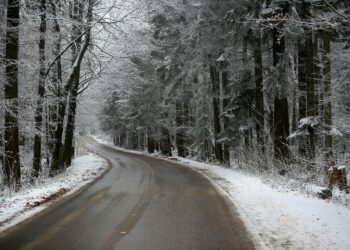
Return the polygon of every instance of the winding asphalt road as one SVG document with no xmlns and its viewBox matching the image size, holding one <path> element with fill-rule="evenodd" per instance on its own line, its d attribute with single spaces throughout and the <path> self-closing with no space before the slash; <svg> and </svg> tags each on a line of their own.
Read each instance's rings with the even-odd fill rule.
<svg viewBox="0 0 350 250">
<path fill-rule="evenodd" d="M 168 161 L 122 152 L 100 144 L 90 138 L 84 138 L 84 142 L 88 148 L 109 160 L 112 168 L 99 180 L 85 189 L 77 195 L 59 202 L 43 212 L 0 236 L 0 250 L 31 249 L 65 250 L 72 249 L 82 249 L 161 250 L 172 249 L 176 250 L 189 249 L 240 249 L 255 249 L 243 224 L 234 208 L 207 179 L 191 169 Z"/>
</svg>

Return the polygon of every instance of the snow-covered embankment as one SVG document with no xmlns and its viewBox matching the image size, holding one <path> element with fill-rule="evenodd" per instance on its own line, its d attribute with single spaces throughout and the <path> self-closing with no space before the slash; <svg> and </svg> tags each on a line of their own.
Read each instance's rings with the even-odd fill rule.
<svg viewBox="0 0 350 250">
<path fill-rule="evenodd" d="M 63 198 L 76 192 L 102 175 L 108 168 L 108 164 L 106 160 L 94 154 L 90 153 L 76 158 L 68 169 L 64 172 L 54 177 L 41 180 L 35 185 L 28 187 L 22 188 L 20 192 L 14 193 L 3 193 L 0 197 L 0 232 L 1 232 L 21 222 L 46 208 L 55 201 L 61 198 Z"/>
<path fill-rule="evenodd" d="M 176 157 L 176 160 L 200 172 L 211 180 L 225 190 L 240 214 L 248 229 L 256 241 L 258 248 L 265 249 L 313 249 L 332 250 L 339 249 L 346 250 L 350 249 L 350 209 L 338 204 L 302 194 L 303 193 L 275 189 L 264 183 L 261 178 L 250 176 L 234 169 L 226 169 L 222 167 Z"/>
</svg>

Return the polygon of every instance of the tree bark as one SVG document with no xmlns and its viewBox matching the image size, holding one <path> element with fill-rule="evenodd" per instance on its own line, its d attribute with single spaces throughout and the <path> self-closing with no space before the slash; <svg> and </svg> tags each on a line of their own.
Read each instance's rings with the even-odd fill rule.
<svg viewBox="0 0 350 250">
<path fill-rule="evenodd" d="M 217 161 L 223 162 L 223 154 L 222 147 L 221 143 L 218 142 L 218 138 L 221 131 L 220 116 L 220 94 L 219 73 L 215 66 L 211 65 L 210 68 L 210 74 L 212 86 L 212 92 L 213 114 L 213 118 L 214 134 L 214 138 L 215 142 L 214 147 L 215 157 Z"/>
<path fill-rule="evenodd" d="M 52 169 L 58 169 L 58 165 L 59 163 L 61 150 L 62 140 L 63 127 L 65 104 L 66 99 L 63 93 L 62 82 L 62 70 L 61 57 L 59 57 L 56 62 L 53 72 L 53 78 L 54 86 L 57 98 L 57 104 L 55 104 L 55 110 L 52 111 L 56 113 L 54 116 L 56 116 L 55 127 L 52 133 L 53 142 L 52 157 L 52 161 L 50 167 Z M 56 11 L 55 4 L 53 4 L 53 14 L 55 18 L 54 23 L 54 30 L 56 37 L 55 46 L 53 54 L 56 58 L 60 54 L 61 48 L 61 39 L 62 39 L 61 35 L 60 26 L 56 18 Z"/>
<path fill-rule="evenodd" d="M 18 0 L 8 0 L 7 9 L 7 22 L 5 56 L 5 73 L 6 83 L 4 89 L 4 95 L 6 108 L 5 113 L 5 129 L 4 162 L 4 167 L 3 171 L 4 175 L 4 184 L 10 187 L 13 187 L 16 191 L 20 189 L 20 179 L 21 175 L 20 168 L 19 145 L 18 113 L 18 63 L 19 41 L 19 13 L 20 9 Z"/>
<path fill-rule="evenodd" d="M 74 156 L 75 147 L 74 146 L 75 117 L 76 113 L 77 99 L 78 92 L 80 80 L 80 64 L 79 64 L 75 73 L 74 82 L 70 91 L 68 99 L 68 114 L 65 132 L 66 132 L 65 137 L 62 155 L 62 165 L 63 169 L 64 169 L 71 165 L 71 162 Z M 78 39 L 75 44 L 71 47 L 72 53 L 72 66 L 74 65 L 77 55 L 81 48 L 82 39 L 81 36 L 82 32 L 83 8 L 83 2 L 79 0 L 74 0 L 72 13 L 71 18 L 75 22 L 72 27 L 72 40 Z"/>
<path fill-rule="evenodd" d="M 66 131 L 63 150 L 62 157 L 62 166 L 64 169 L 71 165 L 71 162 L 74 156 L 75 149 L 74 144 L 75 119 L 76 114 L 77 100 L 77 96 L 79 85 L 80 73 L 80 69 L 76 71 L 75 82 L 69 96 L 68 101 L 68 114 L 66 128 L 65 133 Z"/>
<path fill-rule="evenodd" d="M 274 137 L 274 149 L 275 159 L 279 161 L 284 162 L 288 161 L 289 155 L 289 150 L 287 142 L 287 138 L 289 134 L 289 119 L 288 104 L 288 100 L 285 93 L 280 93 L 280 95 L 276 95 L 274 102 L 274 126 L 275 130 Z M 273 64 L 276 68 L 281 62 L 282 56 L 285 51 L 285 37 L 280 37 L 279 29 L 283 27 L 282 25 L 278 25 L 280 26 L 273 29 Z M 281 84 L 287 84 L 286 82 L 282 82 Z M 284 78 L 283 81 L 286 81 Z"/>
<path fill-rule="evenodd" d="M 263 149 L 264 141 L 263 128 L 264 130 L 264 108 L 263 85 L 263 70 L 262 60 L 261 37 L 261 33 L 262 32 L 258 31 L 255 38 L 254 54 L 255 62 L 255 81 L 256 85 L 255 100 L 256 125 L 256 129 L 257 141 L 258 145 Z"/>
<path fill-rule="evenodd" d="M 59 103 L 59 119 L 61 119 L 62 124 L 58 124 L 55 134 L 59 137 L 62 135 L 63 127 L 63 123 L 65 116 L 65 110 L 69 91 L 73 88 L 77 81 L 76 77 L 80 75 L 80 66 L 88 47 L 90 44 L 90 34 L 91 30 L 89 28 L 84 36 L 85 40 L 78 53 L 76 57 L 67 81 L 62 91 L 62 99 L 63 101 Z M 61 148 L 61 140 L 57 140 L 55 147 L 53 160 L 50 167 L 50 176 L 53 176 L 64 169 L 60 157 L 62 151 Z M 91 25 L 92 17 L 93 4 L 94 0 L 89 0 L 88 10 L 87 17 L 87 26 Z"/>
<path fill-rule="evenodd" d="M 52 155 L 54 154 L 56 140 L 62 140 L 55 137 L 55 132 L 58 125 L 61 121 L 59 117 L 59 104 L 62 100 L 62 69 L 61 58 L 58 59 L 52 71 L 52 77 L 53 87 L 52 91 L 57 99 L 53 101 L 54 102 L 49 104 L 49 135 L 50 141 L 48 146 Z M 53 26 L 55 37 L 55 44 L 53 50 L 53 54 L 55 58 L 60 54 L 61 48 L 61 41 L 62 39 L 60 30 L 60 26 L 56 18 L 56 9 L 54 3 L 52 7 L 53 9 L 53 14 L 55 18 Z"/>
<path fill-rule="evenodd" d="M 172 156 L 171 147 L 171 143 L 169 130 L 165 128 L 162 128 L 162 136 L 160 144 L 160 149 L 162 154 L 166 156 Z"/>
<path fill-rule="evenodd" d="M 305 43 L 306 49 L 306 70 L 307 90 L 307 94 L 306 92 L 307 100 L 307 116 L 310 117 L 314 117 L 315 115 L 315 96 L 314 63 L 313 42 L 313 38 L 312 31 L 307 29 L 306 34 L 306 39 Z M 309 137 L 308 140 L 308 147 L 309 151 L 308 153 L 310 160 L 314 160 L 315 158 L 315 130 L 312 126 L 308 126 Z"/>
<path fill-rule="evenodd" d="M 153 133 L 151 133 L 149 128 L 148 127 L 147 134 L 147 145 L 148 153 L 150 153 L 150 154 L 154 153 L 154 152 L 156 148 L 156 143 L 154 139 Z"/>
<path fill-rule="evenodd" d="M 35 113 L 35 126 L 36 132 L 34 140 L 32 174 L 32 178 L 37 178 L 41 170 L 41 159 L 42 137 L 43 109 L 43 99 L 45 92 L 45 65 L 46 59 L 45 55 L 46 37 L 46 0 L 41 0 L 40 13 L 41 11 L 41 18 L 40 16 L 41 21 L 39 30 L 40 34 L 39 45 L 39 75 L 38 94 L 37 105 Z"/>
<path fill-rule="evenodd" d="M 229 74 L 227 68 L 226 70 L 227 64 L 225 68 L 222 72 L 222 85 L 224 98 L 223 96 L 223 111 L 225 112 L 229 104 L 229 101 L 228 97 L 230 93 L 229 88 Z M 229 166 L 230 166 L 230 154 L 229 150 L 230 150 L 229 144 L 228 142 L 224 142 L 223 145 L 223 159 L 225 163 Z M 225 115 L 223 118 L 223 126 L 224 130 L 227 130 L 229 127 L 229 121 L 227 117 Z"/>
<path fill-rule="evenodd" d="M 324 115 L 325 137 L 325 150 L 324 157 L 327 162 L 332 158 L 333 154 L 333 140 L 331 132 L 332 126 L 332 108 L 331 97 L 332 93 L 331 84 L 331 71 L 330 50 L 331 52 L 330 43 L 330 32 L 327 30 L 323 30 L 323 47 L 324 51 L 323 62 L 324 66 L 323 70 L 324 82 Z"/>
<path fill-rule="evenodd" d="M 67 97 L 65 93 L 63 93 L 59 96 L 58 111 L 58 120 L 54 136 L 55 140 L 53 155 L 50 168 L 50 176 L 54 176 L 56 174 L 61 171 L 61 161 L 62 145 L 62 141 L 64 125 L 65 109 L 66 107 Z"/>
<path fill-rule="evenodd" d="M 299 104 L 299 120 L 306 117 L 306 55 L 305 42 L 300 39 L 298 42 L 298 91 L 299 96 L 298 100 Z M 302 157 L 306 155 L 306 144 L 305 140 L 300 140 L 299 145 L 299 153 Z"/>
<path fill-rule="evenodd" d="M 176 144 L 178 155 L 178 156 L 182 157 L 186 157 L 188 154 L 186 143 L 185 123 L 184 107 L 184 103 L 177 99 L 176 104 Z"/>
<path fill-rule="evenodd" d="M 314 105 L 314 114 L 315 116 L 319 116 L 320 112 L 320 90 L 322 75 L 322 68 L 320 67 L 322 60 L 320 57 L 320 35 L 318 31 L 315 31 L 313 35 L 313 42 L 314 40 L 313 47 L 313 56 L 314 62 L 313 60 L 314 70 L 314 90 L 315 88 L 314 95 L 314 100 L 315 98 Z M 317 135 L 316 137 L 316 142 L 317 140 Z"/>
</svg>

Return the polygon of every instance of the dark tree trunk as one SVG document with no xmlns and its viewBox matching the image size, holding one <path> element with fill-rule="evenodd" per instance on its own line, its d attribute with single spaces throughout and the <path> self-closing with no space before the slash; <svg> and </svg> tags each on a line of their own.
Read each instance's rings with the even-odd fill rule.
<svg viewBox="0 0 350 250">
<path fill-rule="evenodd" d="M 55 103 L 54 107 L 51 107 L 52 114 L 55 118 L 54 124 L 55 124 L 51 131 L 53 140 L 52 151 L 52 160 L 50 168 L 53 169 L 58 169 L 60 159 L 61 147 L 62 143 L 63 123 L 64 118 L 65 106 L 66 99 L 63 93 L 62 84 L 62 69 L 61 58 L 58 58 L 53 71 L 53 76 L 54 90 L 58 99 L 57 104 Z M 53 54 L 56 58 L 60 54 L 61 48 L 61 41 L 62 37 L 61 36 L 60 27 L 56 18 L 54 21 L 54 30 L 56 37 L 56 43 Z M 56 12 L 55 5 L 53 5 L 53 12 L 55 18 L 56 16 Z"/>
<path fill-rule="evenodd" d="M 20 189 L 20 179 L 21 175 L 20 168 L 19 145 L 18 112 L 18 62 L 19 40 L 19 11 L 20 9 L 18 0 L 8 0 L 7 9 L 7 21 L 5 57 L 5 73 L 6 83 L 4 89 L 5 104 L 8 106 L 5 112 L 5 129 L 4 162 L 4 166 L 3 173 L 5 186 L 13 187 L 16 191 Z"/>
<path fill-rule="evenodd" d="M 59 98 L 60 99 L 58 105 L 58 120 L 54 136 L 55 140 L 54 144 L 54 148 L 50 169 L 50 176 L 54 176 L 57 173 L 62 171 L 61 167 L 61 163 L 62 143 L 63 132 L 64 124 L 64 120 L 66 105 L 67 99 L 66 94 L 62 94 Z"/>
<path fill-rule="evenodd" d="M 222 73 L 222 85 L 224 98 L 223 99 L 223 111 L 225 112 L 229 104 L 229 93 L 230 95 L 229 86 L 229 77 L 227 69 L 224 69 Z M 229 150 L 230 150 L 229 144 L 226 140 L 223 145 L 223 159 L 225 163 L 229 166 L 230 166 L 230 154 Z M 229 126 L 229 120 L 226 115 L 223 118 L 223 127 L 225 131 L 228 130 Z"/>
<path fill-rule="evenodd" d="M 213 66 L 211 64 L 210 69 L 210 73 L 212 88 L 212 92 L 213 114 L 214 118 L 213 116 L 214 136 L 215 144 L 214 148 L 215 156 L 216 160 L 223 162 L 223 154 L 222 147 L 221 143 L 218 142 L 218 138 L 220 134 L 221 130 L 220 117 L 220 90 L 219 73 L 217 69 Z"/>
<path fill-rule="evenodd" d="M 72 160 L 74 156 L 75 149 L 74 144 L 74 140 L 75 122 L 77 103 L 78 93 L 80 81 L 80 71 L 81 63 L 76 65 L 76 70 L 74 78 L 74 83 L 72 86 L 68 100 L 68 114 L 66 128 L 65 133 L 66 131 L 65 139 L 62 156 L 62 160 L 63 168 L 66 168 L 71 165 Z M 81 47 L 82 39 L 81 40 L 82 28 L 77 25 L 73 25 L 72 34 L 72 40 L 78 39 L 75 45 L 76 46 L 72 46 L 72 56 L 73 54 L 72 66 L 74 67 L 75 62 L 76 58 L 81 51 Z M 74 2 L 73 19 L 82 24 L 83 18 L 83 13 L 84 5 L 82 1 L 77 0 Z M 90 31 L 87 38 L 86 36 L 84 47 L 85 45 L 87 47 L 82 49 L 86 50 L 90 43 Z M 92 2 L 89 2 L 89 8 L 91 8 L 88 13 L 88 15 L 92 15 Z M 131 130 L 131 139 L 134 133 Z M 88 18 L 88 22 L 92 22 L 90 18 Z"/>
<path fill-rule="evenodd" d="M 188 129 L 192 127 L 191 122 L 192 124 L 192 118 L 190 104 L 190 93 L 187 91 L 185 91 L 185 95 L 183 103 L 183 109 L 184 135 L 185 135 L 184 139 L 185 151 L 185 155 L 187 156 L 190 154 L 189 147 L 193 141 L 193 140 L 190 133 L 188 133 Z"/>
<path fill-rule="evenodd" d="M 0 166 L 4 167 L 4 156 L 3 152 L 4 142 L 3 131 L 0 131 Z M 0 8 L 0 16 L 5 17 L 6 13 L 5 4 L 5 0 L 3 4 L 2 3 L 3 8 Z M 5 29 L 1 29 L 0 32 L 0 37 L 5 37 Z M 1 110 L 0 113 L 0 115 L 4 115 L 4 110 Z M 5 169 L 1 169 L 0 171 L 2 171 Z"/>
<path fill-rule="evenodd" d="M 292 131 L 296 131 L 297 129 L 297 121 L 298 117 L 297 104 L 297 100 L 298 96 L 297 92 L 298 84 L 299 83 L 293 82 L 293 89 L 292 106 L 293 111 L 292 116 L 292 120 L 291 129 Z M 298 57 L 297 53 L 297 51 L 294 55 L 294 71 L 297 76 L 298 69 L 297 68 Z"/>
<path fill-rule="evenodd" d="M 288 102 L 287 98 L 275 98 L 274 106 L 275 106 L 274 112 L 275 118 L 274 116 L 275 124 L 275 158 L 281 161 L 287 161 L 287 160 L 289 156 L 289 152 L 286 138 L 288 137 L 289 133 L 289 119 L 286 119 L 285 114 L 288 114 Z"/>
<path fill-rule="evenodd" d="M 87 49 L 90 44 L 90 28 L 85 34 L 85 40 L 75 59 L 73 66 L 68 78 L 67 82 L 62 90 L 62 100 L 59 104 L 59 119 L 60 121 L 57 126 L 55 133 L 55 137 L 59 139 L 55 143 L 55 148 L 52 162 L 50 168 L 50 176 L 52 176 L 63 170 L 64 170 L 61 159 L 61 152 L 65 151 L 60 149 L 62 148 L 61 142 L 63 130 L 63 123 L 65 116 L 65 112 L 68 95 L 69 91 L 75 88 L 76 85 L 79 80 L 79 77 L 77 80 L 77 76 L 80 76 L 80 66 L 84 56 Z M 89 0 L 88 5 L 87 21 L 87 25 L 90 25 L 92 20 L 93 0 Z M 73 140 L 71 144 L 73 145 Z"/>
<path fill-rule="evenodd" d="M 311 30 L 307 30 L 305 39 L 306 39 L 305 43 L 306 51 L 306 69 L 307 91 L 307 117 L 311 117 L 315 116 L 315 91 L 314 68 L 313 37 L 312 32 Z M 310 160 L 314 160 L 315 158 L 315 130 L 312 126 L 308 126 L 309 137 L 308 140 L 308 147 L 309 151 L 308 153 Z"/>
<path fill-rule="evenodd" d="M 326 30 L 323 33 L 323 47 L 324 51 L 323 62 L 324 66 L 323 70 L 324 84 L 324 115 L 325 137 L 325 154 L 324 156 L 326 161 L 328 161 L 332 158 L 333 154 L 333 139 L 331 134 L 332 120 L 332 108 L 331 97 L 332 93 L 331 84 L 331 68 L 330 53 L 331 49 L 330 46 L 330 32 Z"/>
<path fill-rule="evenodd" d="M 257 35 L 256 33 L 254 50 L 255 66 L 255 77 L 256 89 L 255 96 L 256 128 L 257 142 L 259 146 L 263 146 L 264 142 L 264 136 L 263 132 L 264 128 L 264 108 L 263 85 L 263 70 L 262 59 L 261 38 L 261 34 L 259 30 Z M 263 147 L 260 148 L 263 149 Z"/>
<path fill-rule="evenodd" d="M 38 94 L 37 105 L 35 115 L 35 126 L 36 132 L 34 140 L 34 145 L 33 152 L 34 150 L 33 159 L 32 174 L 32 178 L 37 178 L 41 170 L 41 159 L 42 137 L 43 109 L 43 99 L 45 92 L 45 64 L 46 60 L 45 55 L 46 37 L 46 0 L 41 0 L 41 5 L 40 9 L 41 15 L 41 21 L 39 30 L 40 34 L 39 47 L 39 75 Z"/>
<path fill-rule="evenodd" d="M 136 150 L 137 148 L 138 150 L 138 140 L 139 142 L 138 138 L 138 135 L 137 130 L 136 132 L 134 125 L 132 128 L 132 148 Z"/>
<path fill-rule="evenodd" d="M 144 136 L 145 138 L 144 133 L 144 131 L 142 130 L 141 129 L 138 133 L 138 150 L 142 150 L 143 152 L 144 148 Z"/>
<path fill-rule="evenodd" d="M 74 156 L 75 147 L 74 146 L 74 137 L 75 125 L 75 121 L 77 102 L 77 96 L 79 85 L 80 73 L 80 69 L 77 71 L 75 83 L 72 90 L 70 94 L 68 105 L 68 114 L 66 128 L 65 133 L 66 131 L 63 150 L 62 159 L 63 168 L 66 168 L 71 165 L 72 160 Z"/>
<path fill-rule="evenodd" d="M 162 136 L 160 144 L 160 150 L 162 154 L 168 156 L 172 156 L 171 147 L 170 133 L 169 133 L 168 129 L 164 128 L 162 130 Z"/>
<path fill-rule="evenodd" d="M 306 76 L 306 50 L 304 41 L 300 40 L 299 39 L 298 46 L 298 81 L 299 103 L 299 120 L 306 117 L 306 81 L 307 83 Z M 305 140 L 300 140 L 299 145 L 299 153 L 302 157 L 306 155 L 306 144 Z"/>
<path fill-rule="evenodd" d="M 160 148 L 159 141 L 155 140 L 155 148 L 158 153 L 160 150 Z"/>
<path fill-rule="evenodd" d="M 305 118 L 306 116 L 306 51 L 304 43 L 301 41 L 299 41 L 298 46 L 298 79 L 299 99 L 299 119 Z"/>
<path fill-rule="evenodd" d="M 0 165 L 3 166 L 4 166 L 4 162 L 3 159 L 4 161 L 4 156 L 2 152 L 4 151 L 2 150 L 0 150 Z M 2 133 L 0 133 L 0 149 L 3 149 L 3 142 L 4 142 Z"/>
<path fill-rule="evenodd" d="M 68 114 L 65 132 L 65 137 L 62 155 L 62 166 L 64 169 L 71 165 L 71 162 L 74 156 L 75 147 L 74 146 L 75 117 L 76 113 L 77 99 L 78 91 L 80 80 L 80 64 L 77 68 L 76 74 L 74 77 L 74 83 L 71 88 L 68 100 Z M 78 0 L 74 0 L 72 13 L 71 18 L 75 22 L 72 27 L 72 40 L 74 40 L 81 36 L 82 32 L 82 27 L 80 27 L 83 17 L 83 2 Z M 71 47 L 72 53 L 72 66 L 74 65 L 77 55 L 81 48 L 82 39 L 80 37 L 75 44 Z"/>
<path fill-rule="evenodd" d="M 288 104 L 288 100 L 285 93 L 281 93 L 275 96 L 274 105 L 274 126 L 275 130 L 274 137 L 274 152 L 276 160 L 284 162 L 288 161 L 289 155 L 289 150 L 287 142 L 287 138 L 289 134 L 289 119 Z M 278 67 L 281 62 L 282 55 L 285 51 L 285 37 L 280 37 L 279 28 L 283 28 L 283 25 L 279 25 L 281 26 L 273 29 L 273 66 Z M 282 82 L 281 84 L 287 84 L 286 82 Z M 283 81 L 286 81 L 284 78 Z"/>
<path fill-rule="evenodd" d="M 185 124 L 184 105 L 179 99 L 177 102 L 176 100 L 176 147 L 177 145 L 178 156 L 182 157 L 186 157 L 188 155 L 188 151 L 186 145 L 186 139 Z"/>
<path fill-rule="evenodd" d="M 314 115 L 317 116 L 319 115 L 320 101 L 320 90 L 322 75 L 322 70 L 320 66 L 321 65 L 320 50 L 320 35 L 318 31 L 315 31 L 315 33 L 313 37 L 314 41 L 313 48 L 313 53 L 314 63 L 313 61 L 314 69 L 314 81 L 315 87 L 314 96 L 315 100 L 314 105 Z"/>
<path fill-rule="evenodd" d="M 147 143 L 148 153 L 152 154 L 152 152 L 153 154 L 156 148 L 156 140 L 155 142 L 153 133 L 150 132 L 150 129 L 148 129 L 147 134 Z"/>
<path fill-rule="evenodd" d="M 257 143 L 261 150 L 263 150 L 264 140 L 264 107 L 263 84 L 263 76 L 262 53 L 262 45 L 261 32 L 262 31 L 258 30 L 255 35 L 254 51 L 255 69 L 255 85 L 256 83 L 255 90 L 256 90 L 255 95 L 255 112 L 256 116 L 255 120 L 256 124 L 256 129 Z M 260 16 L 261 6 L 261 1 L 256 1 L 255 12 L 255 17 L 257 20 Z"/>
<path fill-rule="evenodd" d="M 247 110 L 248 112 L 245 120 L 247 121 L 247 129 L 243 131 L 243 136 L 245 148 L 248 152 L 250 149 L 251 144 L 252 146 L 252 129 L 250 126 L 249 122 L 252 118 L 252 101 L 249 97 L 246 102 L 247 104 Z M 249 34 L 244 34 L 243 37 L 243 58 L 242 62 L 243 66 L 243 71 L 246 73 L 251 72 L 249 72 L 248 63 L 248 50 Z"/>
<path fill-rule="evenodd" d="M 123 132 L 123 141 L 122 139 L 123 143 L 123 146 L 127 148 L 128 146 L 128 131 L 126 127 L 124 125 Z"/>
</svg>

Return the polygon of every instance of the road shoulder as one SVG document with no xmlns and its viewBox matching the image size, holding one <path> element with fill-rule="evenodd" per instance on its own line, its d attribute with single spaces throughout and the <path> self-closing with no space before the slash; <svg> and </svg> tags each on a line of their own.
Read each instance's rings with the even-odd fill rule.
<svg viewBox="0 0 350 250">
<path fill-rule="evenodd" d="M 19 193 L 9 193 L 5 194 L 1 197 L 0 214 L 0 236 L 4 236 L 14 230 L 18 227 L 29 222 L 36 217 L 40 216 L 47 213 L 52 209 L 57 206 L 77 196 L 82 192 L 101 178 L 107 173 L 110 168 L 109 162 L 105 159 L 93 153 L 90 152 L 74 159 L 71 167 L 70 167 L 64 172 L 54 177 L 41 180 L 33 186 L 24 187 Z"/>
</svg>

